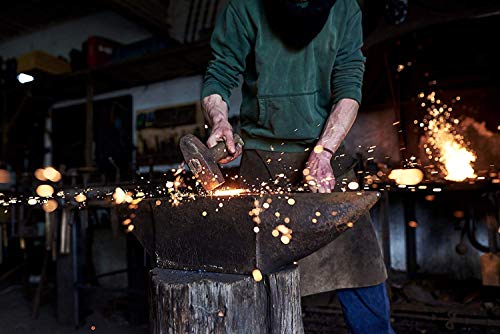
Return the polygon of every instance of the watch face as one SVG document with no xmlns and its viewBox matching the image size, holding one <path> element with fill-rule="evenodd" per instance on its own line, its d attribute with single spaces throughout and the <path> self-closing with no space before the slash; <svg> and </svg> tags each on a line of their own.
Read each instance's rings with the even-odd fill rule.
<svg viewBox="0 0 500 334">
<path fill-rule="evenodd" d="M 390 23 L 398 25 L 402 23 L 406 20 L 408 12 L 408 0 L 389 0 L 386 6 L 386 18 Z"/>
</svg>

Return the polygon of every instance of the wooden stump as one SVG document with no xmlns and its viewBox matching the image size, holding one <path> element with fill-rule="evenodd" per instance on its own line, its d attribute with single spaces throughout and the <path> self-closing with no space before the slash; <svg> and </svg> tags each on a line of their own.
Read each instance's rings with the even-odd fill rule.
<svg viewBox="0 0 500 334">
<path fill-rule="evenodd" d="M 299 270 L 294 266 L 267 276 L 260 282 L 255 282 L 253 278 L 248 276 L 212 273 L 203 273 L 161 269 L 157 268 L 151 271 L 151 333 L 156 334 L 233 334 L 299 334 L 303 333 L 299 284 Z"/>
</svg>

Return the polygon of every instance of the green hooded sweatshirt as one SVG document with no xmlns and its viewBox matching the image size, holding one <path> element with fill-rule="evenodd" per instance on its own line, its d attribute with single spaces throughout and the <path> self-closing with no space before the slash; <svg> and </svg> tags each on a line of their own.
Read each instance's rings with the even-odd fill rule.
<svg viewBox="0 0 500 334">
<path fill-rule="evenodd" d="M 269 25 L 268 16 L 264 8 L 264 0 L 231 0 L 219 19 L 213 33 L 211 43 L 214 59 L 209 64 L 202 88 L 202 98 L 218 93 L 229 106 L 230 91 L 239 85 L 239 74 L 244 75 L 243 98 L 240 115 L 242 136 L 245 142 L 245 149 L 257 149 L 266 151 L 301 152 L 315 145 L 334 104 L 344 98 L 350 98 L 360 102 L 365 59 L 361 51 L 362 39 L 361 12 L 356 0 L 338 0 L 332 8 L 327 22 L 319 34 L 305 47 L 299 50 L 290 48 L 276 35 Z"/>
</svg>

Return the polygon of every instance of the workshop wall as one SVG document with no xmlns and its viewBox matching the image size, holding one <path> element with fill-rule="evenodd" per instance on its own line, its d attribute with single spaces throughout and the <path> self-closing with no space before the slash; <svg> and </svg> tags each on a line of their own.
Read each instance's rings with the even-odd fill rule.
<svg viewBox="0 0 500 334">
<path fill-rule="evenodd" d="M 56 56 L 69 57 L 69 53 L 71 49 L 81 49 L 82 43 L 87 40 L 90 36 L 96 35 L 111 39 L 123 43 L 131 43 L 152 36 L 149 32 L 138 25 L 129 21 L 121 16 L 110 11 L 104 11 L 60 24 L 55 25 L 33 33 L 13 38 L 0 43 L 0 55 L 5 59 L 18 56 L 25 53 L 35 50 L 42 50 Z"/>
</svg>

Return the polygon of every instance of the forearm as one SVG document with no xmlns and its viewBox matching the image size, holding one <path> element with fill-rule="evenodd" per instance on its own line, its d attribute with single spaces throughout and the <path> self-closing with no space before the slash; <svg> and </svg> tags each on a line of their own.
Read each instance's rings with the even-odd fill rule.
<svg viewBox="0 0 500 334">
<path fill-rule="evenodd" d="M 325 125 L 321 136 L 317 144 L 317 145 L 326 149 L 334 153 L 339 147 L 353 125 L 358 113 L 359 103 L 352 99 L 342 99 L 332 107 L 332 111 Z"/>
<path fill-rule="evenodd" d="M 223 123 L 229 123 L 228 118 L 228 107 L 226 103 L 219 94 L 214 94 L 204 98 L 202 101 L 202 107 L 205 118 L 209 124 L 212 128 L 217 125 Z"/>
</svg>

